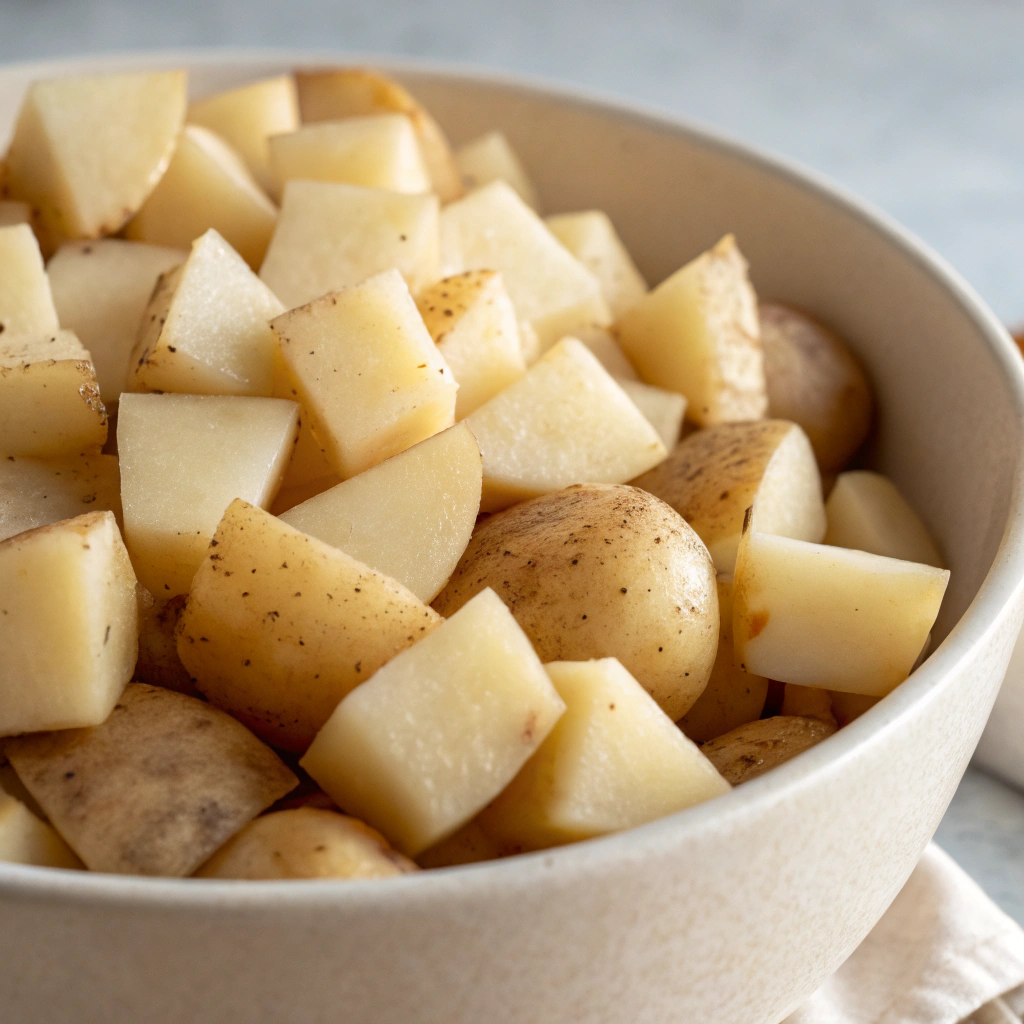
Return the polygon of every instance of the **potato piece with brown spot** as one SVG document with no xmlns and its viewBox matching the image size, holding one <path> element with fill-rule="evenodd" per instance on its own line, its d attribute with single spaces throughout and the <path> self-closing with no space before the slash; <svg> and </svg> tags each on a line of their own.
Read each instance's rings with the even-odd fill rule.
<svg viewBox="0 0 1024 1024">
<path fill-rule="evenodd" d="M 790 716 L 777 716 L 749 723 L 703 744 L 701 750 L 728 782 L 735 786 L 759 776 L 807 750 L 835 732 L 835 725 L 812 719 Z"/>
</svg>

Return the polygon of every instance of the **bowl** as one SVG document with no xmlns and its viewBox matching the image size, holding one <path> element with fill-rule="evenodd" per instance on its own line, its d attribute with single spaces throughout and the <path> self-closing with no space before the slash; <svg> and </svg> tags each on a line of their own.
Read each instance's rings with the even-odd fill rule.
<svg viewBox="0 0 1024 1024">
<path fill-rule="evenodd" d="M 744 1024 L 780 1021 L 850 954 L 900 890 L 939 822 L 983 730 L 1024 613 L 1021 476 L 1024 435 L 1024 370 L 1009 338 L 973 292 L 940 260 L 888 219 L 809 172 L 692 125 L 552 85 L 363 57 L 394 72 L 428 105 L 457 143 L 494 126 L 504 130 L 530 170 L 548 211 L 601 207 L 609 213 L 649 280 L 658 281 L 728 231 L 735 231 L 761 295 L 809 308 L 844 333 L 871 371 L 880 407 L 872 458 L 923 514 L 947 554 L 953 576 L 935 631 L 935 652 L 911 678 L 864 716 L 811 751 L 726 796 L 626 833 L 500 862 L 428 872 L 387 882 L 204 882 L 93 875 L 0 864 L 0 1019 L 37 1024 L 219 1024 L 282 1021 L 426 1024 L 709 1021 Z M 185 66 L 197 95 L 294 67 L 338 61 L 336 54 L 300 52 L 150 54 L 20 65 L 0 69 L 0 136 L 7 130 L 29 80 L 54 74 Z"/>
</svg>

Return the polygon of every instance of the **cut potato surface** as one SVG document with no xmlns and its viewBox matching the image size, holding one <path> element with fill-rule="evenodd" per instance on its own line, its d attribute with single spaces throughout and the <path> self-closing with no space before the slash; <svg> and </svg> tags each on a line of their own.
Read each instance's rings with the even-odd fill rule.
<svg viewBox="0 0 1024 1024">
<path fill-rule="evenodd" d="M 530 643 L 498 596 L 488 588 L 414 646 L 391 660 L 371 679 L 350 693 L 337 707 L 302 760 L 301 764 L 338 804 L 380 830 L 403 852 L 414 857 L 456 831 L 502 790 L 544 740 L 566 708 Z"/>
<path fill-rule="evenodd" d="M 521 162 L 503 133 L 499 131 L 491 131 L 463 145 L 455 154 L 455 162 L 468 189 L 475 190 L 500 179 L 511 186 L 525 203 L 535 211 L 541 209 L 536 189 Z"/>
<path fill-rule="evenodd" d="M 618 380 L 639 380 L 636 370 L 627 358 L 613 335 L 607 328 L 590 325 L 574 330 L 573 335 L 587 346 L 610 374 Z"/>
<path fill-rule="evenodd" d="M 38 243 L 30 227 L 25 223 L 0 228 L 0 326 L 3 336 L 2 341 L 6 346 L 17 340 L 32 341 L 43 335 L 55 335 L 59 327 L 57 313 Z"/>
<path fill-rule="evenodd" d="M 626 378 L 617 380 L 620 386 L 630 398 L 659 435 L 667 452 L 671 451 L 679 440 L 686 408 L 686 399 L 680 394 L 651 386 L 639 381 Z"/>
<path fill-rule="evenodd" d="M 39 819 L 20 801 L 0 790 L 0 862 L 6 862 L 47 867 L 82 869 L 83 864 L 51 826 Z"/>
<path fill-rule="evenodd" d="M 836 731 L 835 725 L 812 719 L 788 716 L 775 716 L 741 726 L 702 745 L 701 750 L 727 781 L 734 787 L 753 779 L 789 760 L 825 739 Z"/>
</svg>

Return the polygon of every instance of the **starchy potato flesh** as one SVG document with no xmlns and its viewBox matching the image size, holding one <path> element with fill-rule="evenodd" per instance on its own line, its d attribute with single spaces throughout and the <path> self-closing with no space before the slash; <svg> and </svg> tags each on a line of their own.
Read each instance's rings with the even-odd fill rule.
<svg viewBox="0 0 1024 1024">
<path fill-rule="evenodd" d="M 615 338 L 608 329 L 591 324 L 576 329 L 572 335 L 585 344 L 598 359 L 609 373 L 618 380 L 639 380 L 638 374 L 623 352 Z"/>
<path fill-rule="evenodd" d="M 786 682 L 780 712 L 781 716 L 792 716 L 819 720 L 831 726 L 836 726 L 836 719 L 832 710 L 832 703 L 829 691 L 818 687 L 797 685 Z"/>
<path fill-rule="evenodd" d="M 438 201 L 435 195 L 411 195 L 335 182 L 293 181 L 286 183 L 277 227 L 259 274 L 288 309 L 304 305 L 328 292 L 354 285 L 393 268 L 401 272 L 413 293 L 439 279 Z"/>
<path fill-rule="evenodd" d="M 294 788 L 298 780 L 273 752 L 238 723 L 209 704 L 165 689 L 130 683 L 107 720 L 93 728 L 31 734 L 7 742 L 6 749 L 12 765 L 58 831 L 91 870 L 136 875 L 188 876 L 261 811 Z"/>
<path fill-rule="evenodd" d="M 82 863 L 50 825 L 40 820 L 20 801 L 0 790 L 0 861 L 45 867 L 82 869 Z"/>
<path fill-rule="evenodd" d="M 255 819 L 224 845 L 197 873 L 197 877 L 246 880 L 311 878 L 374 879 L 395 877 L 416 870 L 416 865 L 391 848 L 382 835 L 357 819 L 329 810 L 304 807 L 273 812 Z"/>
<path fill-rule="evenodd" d="M 416 863 L 423 868 L 439 868 L 480 862 L 496 859 L 502 854 L 498 846 L 481 828 L 478 821 L 474 819 L 453 834 L 417 856 Z"/>
<path fill-rule="evenodd" d="M 43 460 L 10 456 L 0 457 L 0 541 L 26 531 L 91 512 L 113 511 L 120 522 L 121 516 L 119 463 L 115 456 L 102 455 L 86 456 L 82 455 L 54 460 Z"/>
<path fill-rule="evenodd" d="M 0 200 L 0 227 L 31 223 L 31 211 L 28 204 L 11 200 Z"/>
<path fill-rule="evenodd" d="M 47 263 L 47 272 L 57 314 L 62 325 L 74 332 L 89 352 L 104 403 L 116 402 L 127 386 L 130 357 L 145 310 L 160 275 L 183 263 L 189 254 L 186 250 L 109 238 L 66 242 Z"/>
<path fill-rule="evenodd" d="M 54 335 L 59 328 L 58 318 L 38 243 L 30 227 L 25 223 L 0 228 L 0 327 L 2 331 L 2 340 L 5 345 L 17 340 L 32 341 L 43 335 Z"/>
<path fill-rule="evenodd" d="M 466 421 L 476 436 L 482 454 L 484 479 L 482 511 L 496 511 L 520 501 L 578 483 L 622 483 L 652 467 L 665 458 L 666 449 L 654 428 L 583 343 L 566 337 L 530 368 L 526 375 L 477 409 Z"/>
<path fill-rule="evenodd" d="M 116 233 L 142 205 L 166 171 L 181 129 L 186 107 L 186 76 L 184 71 L 63 77 L 37 81 L 29 85 L 6 157 L 9 194 L 38 210 L 36 220 L 51 252 L 65 239 L 91 238 Z"/>
<path fill-rule="evenodd" d="M 718 572 L 732 573 L 747 507 L 755 506 L 757 527 L 760 531 L 819 543 L 825 536 L 826 522 L 819 475 L 810 445 L 799 427 L 783 420 L 718 425 L 691 434 L 657 467 L 631 482 L 669 503 L 695 530 L 707 546 Z"/>
<path fill-rule="evenodd" d="M 147 305 L 131 360 L 130 390 L 192 394 L 270 396 L 273 390 L 276 341 L 269 322 L 285 310 L 281 302 L 217 232 L 211 228 L 193 243 L 188 259 L 177 269 L 163 276 Z"/>
<path fill-rule="evenodd" d="M 341 699 L 384 664 L 437 626 L 441 618 L 402 585 L 340 551 L 302 533 L 244 501 L 234 501 L 227 509 L 210 546 L 210 553 L 197 572 L 178 629 L 178 654 L 207 698 L 279 748 L 304 751 Z"/>
<path fill-rule="evenodd" d="M 868 471 L 850 471 L 839 475 L 825 505 L 828 526 L 824 543 L 943 568 L 944 563 L 935 543 L 921 519 L 900 493 L 895 484 L 881 474 Z"/>
<path fill-rule="evenodd" d="M 259 268 L 275 228 L 277 208 L 258 185 L 238 154 L 218 135 L 198 125 L 186 125 L 181 134 L 171 162 L 151 195 L 125 229 L 127 238 L 184 249 L 210 228 L 215 228 L 254 270 Z"/>
<path fill-rule="evenodd" d="M 645 382 L 684 394 L 688 401 L 687 417 L 701 427 L 727 422 L 754 420 L 764 417 L 768 406 L 756 300 L 747 275 L 747 264 L 731 235 L 727 235 L 715 247 L 694 259 L 628 309 L 616 324 L 615 332 L 624 351 Z"/>
<path fill-rule="evenodd" d="M 339 549 L 381 573 L 400 582 L 427 604 L 443 589 L 470 540 L 480 506 L 482 467 L 479 447 L 469 427 L 460 423 L 284 512 L 280 518 L 288 525 Z"/>
<path fill-rule="evenodd" d="M 132 674 L 137 654 L 136 579 L 112 512 L 95 512 L 23 533 L 0 543 L 0 715 L 0 737 L 31 731 L 98 725 L 107 717 Z"/>
<path fill-rule="evenodd" d="M 188 591 L 194 574 L 206 556 L 208 544 L 227 506 L 237 497 L 266 508 L 274 498 L 294 441 L 298 409 L 295 403 L 278 399 L 228 396 L 124 394 L 119 405 L 118 438 L 126 542 L 140 580 L 160 601 Z"/>
<path fill-rule="evenodd" d="M 459 147 L 455 154 L 455 161 L 467 188 L 472 191 L 499 179 L 511 186 L 525 203 L 535 211 L 539 211 L 540 205 L 536 189 L 520 160 L 503 133 L 499 131 L 491 131 Z"/>
<path fill-rule="evenodd" d="M 556 662 L 544 666 L 567 709 L 550 734 L 503 792 L 478 817 L 481 827 L 506 851 L 542 849 L 637 826 L 728 792 L 729 786 L 691 740 L 684 735 L 615 658 L 583 662 Z"/>
<path fill-rule="evenodd" d="M 516 311 L 499 274 L 485 270 L 468 272 L 444 279 L 421 292 L 416 298 L 417 306 L 427 328 L 459 385 L 455 414 L 457 420 L 462 420 L 485 402 L 523 376 L 526 368 Z"/>
<path fill-rule="evenodd" d="M 496 181 L 445 207 L 440 214 L 447 243 L 458 255 L 462 270 L 492 270 L 499 271 L 520 318 L 528 322 L 536 332 L 542 353 L 578 327 L 593 323 L 603 326 L 610 322 L 610 315 L 596 278 L 558 242 L 541 220 L 506 182 Z"/>
<path fill-rule="evenodd" d="M 950 573 L 929 566 L 762 533 L 751 527 L 744 535 L 737 558 L 734 587 L 734 638 L 736 659 L 743 669 L 781 681 L 882 697 L 909 676 L 938 613 Z"/>
<path fill-rule="evenodd" d="M 812 719 L 789 716 L 775 716 L 743 725 L 702 745 L 702 751 L 728 782 L 734 786 L 752 780 L 803 752 L 834 733 L 835 725 Z"/>
<path fill-rule="evenodd" d="M 659 435 L 667 452 L 671 451 L 679 441 L 686 407 L 686 400 L 681 394 L 647 385 L 640 381 L 627 379 L 618 379 L 618 383 Z"/>
</svg>

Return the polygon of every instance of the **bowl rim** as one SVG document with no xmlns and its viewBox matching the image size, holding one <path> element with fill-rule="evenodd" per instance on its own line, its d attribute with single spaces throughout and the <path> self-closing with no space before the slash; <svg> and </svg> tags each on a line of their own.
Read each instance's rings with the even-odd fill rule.
<svg viewBox="0 0 1024 1024">
<path fill-rule="evenodd" d="M 669 846 L 715 822 L 718 828 L 747 813 L 750 805 L 777 803 L 816 774 L 855 758 L 896 728 L 917 704 L 940 697 L 944 682 L 976 651 L 1012 606 L 1024 580 L 1024 442 L 1012 471 L 1009 514 L 995 557 L 973 600 L 941 644 L 916 671 L 884 700 L 828 740 L 735 791 L 633 829 L 563 847 L 500 860 L 418 872 L 393 879 L 389 883 L 330 879 L 239 881 L 116 875 L 0 863 L 0 897 L 84 905 L 111 904 L 186 910 L 195 907 L 313 909 L 329 901 L 336 909 L 431 903 L 468 890 L 483 893 L 497 885 L 526 889 L 600 871 L 606 866 L 643 857 L 646 851 Z M 346 64 L 375 67 L 399 75 L 407 73 L 451 79 L 466 85 L 496 85 L 555 100 L 571 108 L 621 117 L 665 133 L 685 136 L 695 145 L 724 153 L 810 192 L 873 230 L 947 291 L 987 343 L 1008 382 L 1022 438 L 1024 434 L 1024 362 L 1008 332 L 976 292 L 947 261 L 883 211 L 800 162 L 739 140 L 721 130 L 658 108 L 538 76 L 401 56 L 301 48 L 214 47 L 116 52 L 0 63 L 0 89 L 7 75 L 61 76 L 101 68 L 125 71 L 183 66 L 230 67 L 276 63 L 289 67 Z"/>
</svg>

